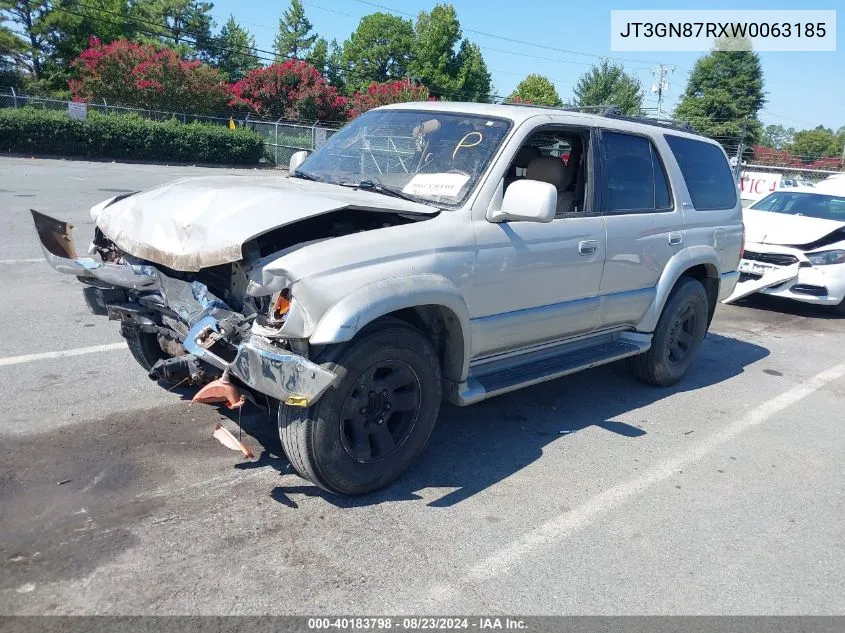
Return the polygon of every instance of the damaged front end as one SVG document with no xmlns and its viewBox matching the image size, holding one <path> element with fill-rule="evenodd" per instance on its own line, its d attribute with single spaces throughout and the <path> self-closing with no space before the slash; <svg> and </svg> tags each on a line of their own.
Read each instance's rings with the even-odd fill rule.
<svg viewBox="0 0 845 633">
<path fill-rule="evenodd" d="M 174 383 L 189 381 L 199 385 L 222 379 L 222 385 L 235 383 L 233 390 L 261 393 L 293 406 L 310 406 L 337 378 L 333 372 L 309 360 L 304 354 L 291 351 L 287 340 L 260 335 L 261 327 L 253 328 L 265 307 L 245 293 L 247 278 L 238 263 L 204 269 L 194 273 L 183 273 L 133 257 L 121 251 L 97 229 L 88 258 L 78 256 L 72 238 L 72 225 L 33 210 L 32 215 L 45 258 L 56 271 L 76 276 L 86 286 L 83 291 L 87 303 L 92 312 L 121 322 L 122 332 L 146 336 L 161 348 L 160 357 L 148 368 L 151 378 Z M 231 404 L 221 390 L 221 398 Z"/>
</svg>

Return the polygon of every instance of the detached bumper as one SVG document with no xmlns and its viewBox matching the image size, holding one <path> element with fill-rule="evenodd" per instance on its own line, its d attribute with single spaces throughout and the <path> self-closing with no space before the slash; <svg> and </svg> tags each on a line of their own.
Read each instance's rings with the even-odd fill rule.
<svg viewBox="0 0 845 633">
<path fill-rule="evenodd" d="M 100 262 L 88 257 L 78 257 L 76 251 L 72 236 L 73 227 L 70 223 L 59 220 L 33 210 L 31 212 L 43 253 L 48 263 L 59 272 L 73 275 L 77 277 L 98 279 L 109 285 L 133 289 L 143 289 L 153 287 L 156 282 L 155 278 L 128 264 L 117 264 Z"/>
<path fill-rule="evenodd" d="M 238 345 L 233 360 L 228 360 L 214 350 L 222 337 L 220 321 L 212 315 L 207 315 L 199 320 L 189 331 L 182 346 L 190 353 L 221 370 L 227 370 L 250 388 L 275 398 L 288 405 L 305 407 L 317 400 L 336 379 L 336 374 L 298 355 L 281 350 L 254 336 L 250 340 Z"/>
</svg>

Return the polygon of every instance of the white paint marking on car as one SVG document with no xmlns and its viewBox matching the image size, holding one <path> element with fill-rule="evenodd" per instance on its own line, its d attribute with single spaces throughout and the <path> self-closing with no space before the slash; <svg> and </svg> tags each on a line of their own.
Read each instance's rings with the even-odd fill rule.
<svg viewBox="0 0 845 633">
<path fill-rule="evenodd" d="M 467 583 L 486 581 L 501 575 L 517 564 L 524 561 L 533 551 L 541 547 L 563 542 L 572 533 L 584 528 L 624 503 L 643 494 L 654 485 L 669 479 L 686 467 L 700 460 L 716 449 L 743 433 L 767 421 L 782 411 L 829 384 L 845 376 L 845 362 L 819 373 L 807 381 L 758 406 L 741 419 L 728 425 L 694 446 L 663 462 L 636 478 L 619 484 L 593 497 L 582 505 L 554 517 L 494 552 L 470 568 L 460 582 Z M 463 592 L 453 585 L 442 583 L 429 588 L 427 607 L 442 603 Z"/>
<path fill-rule="evenodd" d="M 0 260 L 0 264 L 6 264 L 11 265 L 27 263 L 34 263 L 41 262 L 45 261 L 44 258 L 25 258 L 23 259 L 6 259 Z"/>
<path fill-rule="evenodd" d="M 73 349 L 15 356 L 0 358 L 0 367 L 15 365 L 44 360 L 78 356 L 82 355 L 126 349 L 126 344 L 122 342 Z"/>
</svg>

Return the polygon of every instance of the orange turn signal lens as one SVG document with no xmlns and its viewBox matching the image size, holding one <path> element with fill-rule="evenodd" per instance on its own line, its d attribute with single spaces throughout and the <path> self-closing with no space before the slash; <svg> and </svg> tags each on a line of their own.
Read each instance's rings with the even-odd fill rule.
<svg viewBox="0 0 845 633">
<path fill-rule="evenodd" d="M 283 289 L 278 295 L 274 303 L 272 315 L 274 319 L 281 319 L 285 317 L 290 308 L 290 293 L 289 289 Z"/>
</svg>

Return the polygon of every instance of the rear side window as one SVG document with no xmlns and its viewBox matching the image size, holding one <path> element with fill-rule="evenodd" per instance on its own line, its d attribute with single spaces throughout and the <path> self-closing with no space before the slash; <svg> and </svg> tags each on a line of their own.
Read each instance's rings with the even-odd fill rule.
<svg viewBox="0 0 845 633">
<path fill-rule="evenodd" d="M 737 188 L 722 150 L 716 145 L 687 138 L 670 135 L 664 136 L 677 161 L 687 186 L 695 210 L 707 210 L 728 209 L 735 206 L 737 198 Z"/>
<path fill-rule="evenodd" d="M 671 209 L 671 199 L 668 183 L 663 166 L 652 144 L 647 138 L 617 132 L 602 132 L 605 167 L 605 208 L 607 212 L 654 211 Z"/>
</svg>

